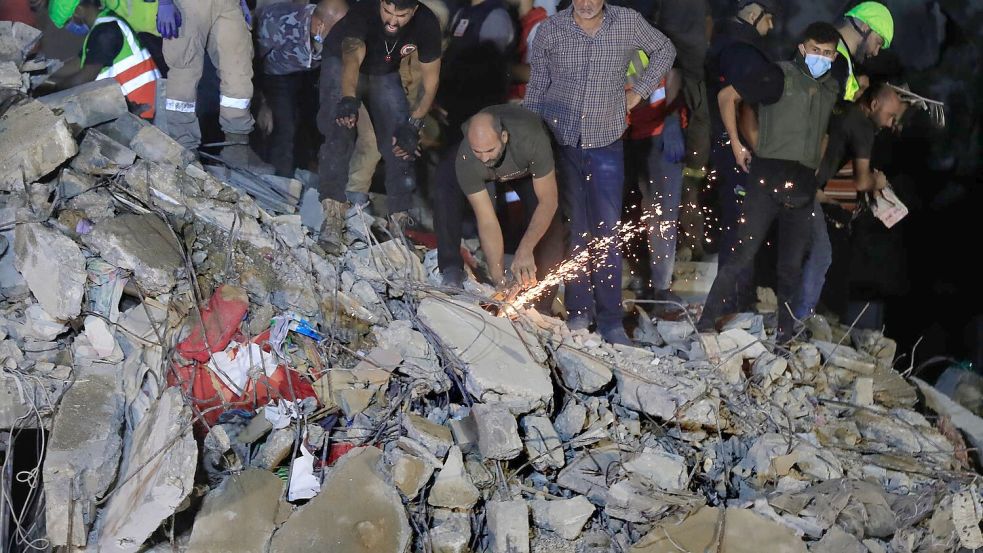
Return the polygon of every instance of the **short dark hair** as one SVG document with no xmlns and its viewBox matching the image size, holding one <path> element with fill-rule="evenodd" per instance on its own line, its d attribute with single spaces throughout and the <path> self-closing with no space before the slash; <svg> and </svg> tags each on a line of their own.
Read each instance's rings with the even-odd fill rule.
<svg viewBox="0 0 983 553">
<path fill-rule="evenodd" d="M 398 10 L 403 10 L 415 8 L 419 5 L 419 0 L 381 0 L 384 2 L 392 5 Z"/>
<path fill-rule="evenodd" d="M 807 27 L 802 36 L 801 43 L 811 39 L 818 44 L 837 44 L 840 38 L 839 33 L 833 25 L 826 22 L 818 21 L 812 23 Z"/>
<path fill-rule="evenodd" d="M 870 106 L 873 100 L 878 99 L 882 99 L 886 96 L 892 93 L 900 97 L 896 90 L 885 81 L 873 81 L 863 94 L 856 102 L 869 106 Z"/>
</svg>

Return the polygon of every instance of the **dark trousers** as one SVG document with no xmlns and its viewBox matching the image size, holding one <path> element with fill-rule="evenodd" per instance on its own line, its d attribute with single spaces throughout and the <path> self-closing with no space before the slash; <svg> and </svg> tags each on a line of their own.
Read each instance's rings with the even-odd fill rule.
<svg viewBox="0 0 983 553">
<path fill-rule="evenodd" d="M 411 207 L 412 195 L 416 182 L 413 162 L 397 158 L 393 152 L 392 138 L 397 126 L 409 118 L 409 105 L 398 72 L 383 75 L 359 75 L 357 97 L 365 104 L 375 130 L 378 148 L 385 162 L 385 184 L 390 214 L 405 211 Z M 324 138 L 319 157 L 320 196 L 345 203 L 350 161 L 358 131 L 336 124 L 336 106 L 341 97 L 341 59 L 328 56 L 322 60 L 320 83 L 320 108 L 318 114 L 318 127 Z"/>
<path fill-rule="evenodd" d="M 460 245 L 462 237 L 462 222 L 468 202 L 457 181 L 455 170 L 455 160 L 459 145 L 454 145 L 444 156 L 438 165 L 436 179 L 436 190 L 433 196 L 434 222 L 438 243 L 438 265 L 442 273 L 463 272 L 463 261 L 460 251 Z M 541 279 L 561 262 L 563 257 L 563 229 L 558 213 L 547 231 L 536 246 L 534 253 L 537 269 L 537 277 Z M 527 229 L 538 203 L 531 178 L 527 177 L 507 182 L 509 186 L 518 194 L 524 210 L 524 224 Z M 494 203 L 497 195 L 495 183 L 489 183 L 489 191 Z M 544 296 L 552 299 L 552 293 Z"/>
<path fill-rule="evenodd" d="M 621 218 L 624 182 L 624 159 L 623 144 L 620 139 L 607 146 L 596 148 L 582 148 L 574 146 L 559 146 L 558 151 L 558 168 L 560 200 L 567 223 L 568 238 L 567 243 L 568 254 L 572 257 L 584 250 L 592 239 L 613 236 L 615 225 Z M 568 317 L 593 317 L 600 333 L 621 327 L 623 318 L 621 303 L 622 258 L 619 239 L 614 239 L 606 249 L 593 252 L 585 272 L 565 283 L 565 299 Z"/>
<path fill-rule="evenodd" d="M 726 131 L 712 139 L 711 155 L 714 171 L 719 212 L 719 223 L 721 231 L 719 242 L 718 268 L 727 263 L 735 251 L 739 238 L 740 219 L 743 212 L 744 196 L 739 193 L 746 189 L 748 175 L 737 166 Z M 756 300 L 756 293 L 754 285 L 754 262 L 738 275 L 736 281 L 736 301 L 739 310 L 750 308 Z"/>
<path fill-rule="evenodd" d="M 271 110 L 273 118 L 273 129 L 269 139 L 269 160 L 275 168 L 276 175 L 284 177 L 293 177 L 295 168 L 294 159 L 295 140 L 297 129 L 297 119 L 299 95 L 303 78 L 302 72 L 284 75 L 264 75 L 262 85 L 264 96 Z"/>
<path fill-rule="evenodd" d="M 720 268 L 709 293 L 701 320 L 704 326 L 722 315 L 736 312 L 736 287 L 738 276 L 752 266 L 756 254 L 765 240 L 770 226 L 777 218 L 779 227 L 777 276 L 778 284 L 776 293 L 779 305 L 778 320 L 778 337 L 781 342 L 791 337 L 794 323 L 790 307 L 800 286 L 804 259 L 812 237 L 813 219 L 813 205 L 811 201 L 799 207 L 783 205 L 774 199 L 769 190 L 782 188 L 786 182 L 792 182 L 804 189 L 810 187 L 815 194 L 815 178 L 813 170 L 794 162 L 756 158 L 752 162 L 747 193 L 744 203 L 744 220 L 739 227 L 739 239 L 734 253 Z"/>
</svg>

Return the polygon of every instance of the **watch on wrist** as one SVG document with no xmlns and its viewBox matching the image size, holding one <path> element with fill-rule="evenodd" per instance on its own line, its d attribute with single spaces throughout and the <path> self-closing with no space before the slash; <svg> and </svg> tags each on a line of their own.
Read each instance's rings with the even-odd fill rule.
<svg viewBox="0 0 983 553">
<path fill-rule="evenodd" d="M 422 129 L 424 125 L 423 119 L 419 119 L 411 117 L 409 117 L 407 121 L 408 123 L 418 130 Z"/>
</svg>

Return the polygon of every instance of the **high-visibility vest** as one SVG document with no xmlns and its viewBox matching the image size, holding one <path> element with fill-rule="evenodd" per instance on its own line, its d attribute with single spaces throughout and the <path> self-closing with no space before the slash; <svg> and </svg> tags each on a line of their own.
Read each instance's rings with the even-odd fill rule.
<svg viewBox="0 0 983 553">
<path fill-rule="evenodd" d="M 845 87 L 844 99 L 851 102 L 854 102 L 860 89 L 859 83 L 854 74 L 854 69 L 851 57 L 848 49 L 842 40 L 839 40 L 837 47 L 837 52 L 846 59 L 848 66 L 848 75 Z"/>
<path fill-rule="evenodd" d="M 627 131 L 627 137 L 631 139 L 641 139 L 661 134 L 666 116 L 677 110 L 680 112 L 682 126 L 687 127 L 687 120 L 685 112 L 677 102 L 671 106 L 667 105 L 666 88 L 666 78 L 664 77 L 657 88 L 652 92 L 647 100 L 645 99 L 629 112 L 629 127 Z M 626 75 L 628 87 L 633 87 L 636 81 L 644 72 L 647 67 L 649 60 L 648 56 L 641 50 L 634 52 L 630 61 Z"/>
<path fill-rule="evenodd" d="M 150 1 L 144 0 L 103 0 L 104 7 L 114 12 L 125 21 L 137 33 L 149 33 L 160 37 L 156 27 L 156 17 L 158 9 L 158 4 L 157 0 Z"/>
<path fill-rule="evenodd" d="M 148 51 L 140 45 L 130 27 L 121 19 L 104 12 L 95 22 L 93 29 L 100 24 L 117 24 L 124 38 L 123 46 L 111 65 L 105 67 L 98 73 L 96 80 L 113 78 L 119 83 L 123 93 L 130 103 L 150 106 L 139 114 L 144 119 L 153 119 L 155 112 L 156 91 L 157 81 L 161 76 Z M 88 35 L 82 49 L 82 65 L 84 65 Z"/>
</svg>

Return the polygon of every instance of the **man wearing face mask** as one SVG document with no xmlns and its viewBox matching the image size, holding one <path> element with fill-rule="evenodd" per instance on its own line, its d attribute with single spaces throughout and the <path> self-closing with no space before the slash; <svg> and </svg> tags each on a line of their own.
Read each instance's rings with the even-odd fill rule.
<svg viewBox="0 0 983 553">
<path fill-rule="evenodd" d="M 417 155 L 423 119 L 429 111 L 437 92 L 440 70 L 441 47 L 440 24 L 435 14 L 416 0 L 365 0 L 353 5 L 345 17 L 335 25 L 325 42 L 325 55 L 322 62 L 318 127 L 325 139 L 319 154 L 320 192 L 326 215 L 319 240 L 328 251 L 340 251 L 345 212 L 347 208 L 346 186 L 357 133 L 356 127 L 360 103 L 364 102 L 376 133 L 378 148 L 385 163 L 385 180 L 391 231 L 398 234 L 410 220 L 409 214 L 416 177 L 413 162 Z M 399 75 L 400 59 L 414 52 L 418 53 L 422 75 L 422 93 L 410 103 L 407 98 Z"/>
<path fill-rule="evenodd" d="M 834 63 L 834 74 L 843 74 L 847 75 L 844 85 L 843 98 L 848 101 L 855 101 L 860 93 L 861 85 L 856 74 L 856 65 L 876 56 L 880 50 L 889 48 L 893 39 L 894 31 L 893 17 L 887 7 L 878 2 L 866 1 L 857 5 L 846 13 L 836 26 L 840 38 L 837 45 L 838 58 Z"/>
<path fill-rule="evenodd" d="M 526 231 L 517 247 L 510 269 L 516 283 L 526 286 L 532 285 L 556 265 L 562 257 L 562 228 L 556 214 L 558 202 L 556 175 L 550 137 L 539 116 L 512 103 L 487 107 L 471 118 L 463 127 L 465 137 L 457 149 L 455 168 L 457 180 L 475 213 L 481 246 L 486 258 L 491 280 L 498 288 L 506 284 L 503 234 L 495 210 L 496 183 L 507 183 L 516 191 L 525 210 Z"/>
<path fill-rule="evenodd" d="M 735 311 L 734 298 L 736 277 L 751 264 L 771 224 L 777 219 L 779 224 L 778 297 L 779 305 L 777 339 L 781 344 L 792 339 L 793 319 L 790 307 L 799 288 L 803 262 L 811 238 L 813 217 L 822 217 L 812 208 L 818 184 L 815 176 L 822 154 L 822 143 L 833 107 L 840 93 L 840 83 L 830 73 L 839 37 L 834 26 L 816 21 L 807 28 L 794 60 L 776 64 L 780 72 L 767 71 L 733 82 L 717 94 L 721 117 L 731 139 L 731 146 L 739 165 L 750 172 L 738 242 L 734 254 L 720 268 L 713 284 L 698 326 L 702 330 L 712 330 L 718 317 Z M 758 107 L 758 124 L 757 143 L 753 162 L 737 131 L 737 111 L 739 103 L 751 98 Z"/>
<path fill-rule="evenodd" d="M 263 98 L 262 104 L 270 110 L 272 117 L 272 128 L 269 133 L 270 146 L 269 156 L 278 176 L 294 177 L 294 144 L 296 129 L 298 100 L 306 72 L 319 66 L 321 58 L 323 40 L 337 21 L 347 13 L 348 7 L 344 0 L 322 0 L 316 4 L 303 5 L 290 2 L 283 2 L 267 6 L 257 11 L 257 53 L 261 61 L 263 70 L 262 84 Z"/>
<path fill-rule="evenodd" d="M 132 111 L 146 119 L 153 119 L 155 111 L 156 87 L 160 74 L 149 52 L 143 48 L 136 35 L 127 23 L 103 6 L 99 0 L 52 0 L 48 7 L 52 22 L 59 28 L 64 27 L 72 33 L 85 36 L 78 70 L 60 79 L 56 84 L 57 89 L 69 88 L 95 80 L 114 78 L 119 84 Z"/>
</svg>

